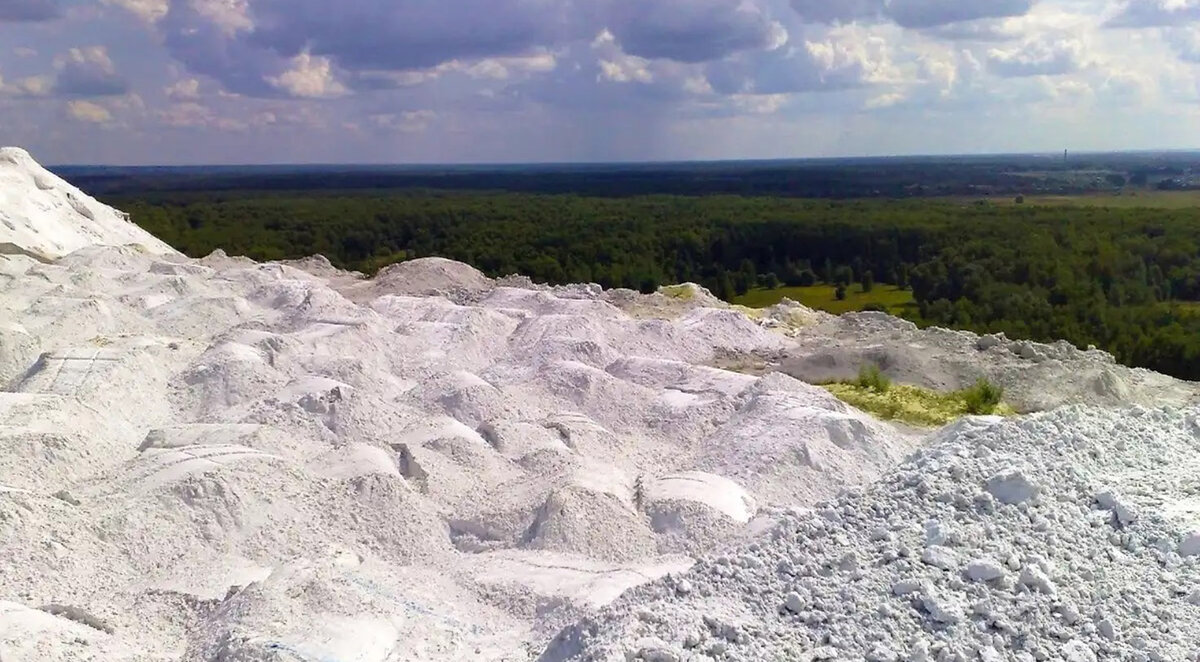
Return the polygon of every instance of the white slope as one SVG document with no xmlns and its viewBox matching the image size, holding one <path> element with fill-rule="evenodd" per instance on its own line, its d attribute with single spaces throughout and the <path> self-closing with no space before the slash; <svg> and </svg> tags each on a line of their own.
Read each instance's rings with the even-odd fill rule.
<svg viewBox="0 0 1200 662">
<path fill-rule="evenodd" d="M 175 250 L 129 221 L 126 215 L 98 202 L 38 164 L 24 149 L 3 146 L 0 150 L 0 253 L 19 250 L 48 259 L 56 258 L 85 247 L 95 245 L 138 245 L 155 254 L 173 254 Z"/>
<path fill-rule="evenodd" d="M 938 432 L 925 449 L 867 489 L 852 489 L 814 510 L 794 511 L 765 538 L 696 565 L 692 572 L 636 589 L 603 613 L 565 630 L 539 659 L 543 662 L 595 660 L 866 660 L 871 662 L 990 661 L 1036 661 L 1095 662 L 1099 660 L 1196 662 L 1200 657 L 1200 522 L 1196 493 L 1200 487 L 1197 410 L 1065 408 L 1016 421 L 966 420 Z"/>
</svg>

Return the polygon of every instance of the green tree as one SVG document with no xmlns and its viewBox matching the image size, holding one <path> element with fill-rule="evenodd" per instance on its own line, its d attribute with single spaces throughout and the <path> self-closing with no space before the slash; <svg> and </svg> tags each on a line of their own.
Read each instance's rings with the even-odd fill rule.
<svg viewBox="0 0 1200 662">
<path fill-rule="evenodd" d="M 732 281 L 727 271 L 721 270 L 717 278 L 718 288 L 716 293 L 719 298 L 728 302 L 733 300 L 737 295 Z"/>
<path fill-rule="evenodd" d="M 874 287 L 874 277 L 872 271 L 867 270 L 862 273 L 862 276 L 860 282 L 863 293 L 868 293 L 872 291 Z"/>
<path fill-rule="evenodd" d="M 831 258 L 826 257 L 823 264 L 820 274 L 819 274 L 822 281 L 826 283 L 833 283 L 835 276 L 835 269 Z"/>
<path fill-rule="evenodd" d="M 834 284 L 841 286 L 848 286 L 853 280 L 853 271 L 849 266 L 841 265 L 836 268 L 834 272 Z"/>
</svg>

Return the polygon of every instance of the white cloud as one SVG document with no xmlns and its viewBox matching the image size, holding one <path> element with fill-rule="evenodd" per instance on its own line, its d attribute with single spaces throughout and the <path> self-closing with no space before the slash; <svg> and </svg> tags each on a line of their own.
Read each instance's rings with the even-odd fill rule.
<svg viewBox="0 0 1200 662">
<path fill-rule="evenodd" d="M 987 53 L 987 62 L 990 70 L 997 75 L 1004 77 L 1043 76 L 1055 76 L 1074 72 L 1084 66 L 1085 55 L 1083 43 L 1076 37 L 1064 35 L 1050 36 L 1048 35 L 1026 41 L 1013 48 L 992 48 Z"/>
<path fill-rule="evenodd" d="M 1100 92 L 1110 97 L 1134 103 L 1144 101 L 1149 97 L 1155 86 L 1154 80 L 1132 71 L 1112 71 L 1100 86 Z"/>
<path fill-rule="evenodd" d="M 194 78 L 188 78 L 177 81 L 171 85 L 164 88 L 164 92 L 169 99 L 176 101 L 192 101 L 200 98 L 199 88 L 200 84 L 198 80 Z"/>
<path fill-rule="evenodd" d="M 72 48 L 64 55 L 55 59 L 56 66 L 63 68 L 73 65 L 88 65 L 103 73 L 111 75 L 115 73 L 115 66 L 104 46 L 93 46 L 81 48 Z"/>
<path fill-rule="evenodd" d="M 53 79 L 48 76 L 33 76 L 17 80 L 12 86 L 23 95 L 31 97 L 40 97 L 47 96 L 53 91 Z"/>
<path fill-rule="evenodd" d="M 161 122 L 169 126 L 178 127 L 200 127 L 207 126 L 213 117 L 213 113 L 210 108 L 194 102 L 175 103 L 165 109 L 158 111 L 157 116 Z"/>
<path fill-rule="evenodd" d="M 349 91 L 334 75 L 330 58 L 312 55 L 302 52 L 291 60 L 291 68 L 278 76 L 267 78 L 274 87 L 294 97 L 315 99 L 320 98 L 331 98 L 345 95 Z"/>
<path fill-rule="evenodd" d="M 898 81 L 900 74 L 892 60 L 892 47 L 883 35 L 859 26 L 844 26 L 832 29 L 822 41 L 805 41 L 804 46 L 813 63 L 818 67 L 821 80 L 851 80 L 862 83 L 881 83 Z"/>
<path fill-rule="evenodd" d="M 655 79 L 647 67 L 648 61 L 644 59 L 631 56 L 627 56 L 618 60 L 599 60 L 600 73 L 597 77 L 598 80 L 619 83 L 637 82 L 642 83 L 651 83 Z"/>
<path fill-rule="evenodd" d="M 866 109 L 877 109 L 891 107 L 900 103 L 906 99 L 906 95 L 901 92 L 888 92 L 871 98 L 865 104 Z"/>
<path fill-rule="evenodd" d="M 125 95 L 129 90 L 129 82 L 117 72 L 115 65 L 104 45 L 70 49 L 66 54 L 55 58 L 55 66 L 58 72 L 55 84 L 55 91 L 63 95 L 89 97 Z"/>
<path fill-rule="evenodd" d="M 70 116 L 76 120 L 89 123 L 107 123 L 112 121 L 112 116 L 109 110 L 103 106 L 86 100 L 72 100 L 67 103 L 67 111 Z"/>
<path fill-rule="evenodd" d="M 437 68 L 445 72 L 461 72 L 473 78 L 486 79 L 505 80 L 522 75 L 544 73 L 554 70 L 557 65 L 557 60 L 553 54 L 545 52 L 522 56 L 487 58 L 481 60 L 464 62 L 457 60 L 441 65 Z"/>
<path fill-rule="evenodd" d="M 654 75 L 651 70 L 651 61 L 645 58 L 626 54 L 616 40 L 615 36 L 607 30 L 603 30 L 592 41 L 591 48 L 599 58 L 597 62 L 599 72 L 596 77 L 597 82 L 628 83 L 633 82 L 647 84 L 654 82 Z"/>
<path fill-rule="evenodd" d="M 211 108 L 198 103 L 188 101 L 173 104 L 155 113 L 155 117 L 164 125 L 175 128 L 204 128 L 222 131 L 244 131 L 260 121 L 257 117 L 248 122 L 219 115 Z"/>
<path fill-rule="evenodd" d="M 47 76 L 32 76 L 19 79 L 6 83 L 0 77 L 0 95 L 12 97 L 21 97 L 28 98 L 49 96 L 53 90 L 53 79 Z"/>
<path fill-rule="evenodd" d="M 1129 0 L 1122 5 L 1119 12 L 1106 23 L 1107 27 L 1120 28 L 1138 28 L 1160 26 L 1171 26 L 1193 21 L 1200 20 L 1200 0 Z"/>
<path fill-rule="evenodd" d="M 792 95 L 784 94 L 764 94 L 762 95 L 735 95 L 729 99 L 735 107 L 744 114 L 761 115 L 771 115 L 776 113 L 785 105 Z"/>
<path fill-rule="evenodd" d="M 102 0 L 103 4 L 118 7 L 131 13 L 147 24 L 157 23 L 167 15 L 169 8 L 169 0 Z"/>
<path fill-rule="evenodd" d="M 176 0 L 176 2 L 185 2 L 196 15 L 214 25 L 227 36 L 231 36 L 241 32 L 248 32 L 254 29 L 255 25 L 251 15 L 250 3 L 246 0 Z"/>
<path fill-rule="evenodd" d="M 407 133 L 424 131 L 437 116 L 435 112 L 428 110 L 419 110 L 399 113 L 389 113 L 375 114 L 368 117 L 371 123 L 378 128 L 399 132 Z"/>
</svg>

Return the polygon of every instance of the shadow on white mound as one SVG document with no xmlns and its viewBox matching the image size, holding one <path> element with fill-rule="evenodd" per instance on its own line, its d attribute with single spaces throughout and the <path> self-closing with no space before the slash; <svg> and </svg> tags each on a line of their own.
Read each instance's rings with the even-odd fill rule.
<svg viewBox="0 0 1200 662">
<path fill-rule="evenodd" d="M 458 586 L 434 573 L 391 568 L 362 561 L 350 553 L 330 562 L 316 563 L 301 561 L 276 569 L 270 576 L 231 595 L 204 621 L 205 638 L 185 654 L 185 659 L 260 662 L 326 661 L 335 662 L 390 662 L 394 660 L 461 659 L 490 660 L 509 659 L 525 634 L 523 628 L 499 612 L 474 600 Z"/>
<path fill-rule="evenodd" d="M 0 660 L 7 662 L 38 662 L 69 659 L 73 662 L 132 662 L 143 659 L 118 641 L 98 623 L 91 625 L 79 621 L 90 620 L 77 615 L 75 620 L 11 602 L 0 601 Z"/>
<path fill-rule="evenodd" d="M 582 556 L 549 552 L 506 550 L 475 557 L 475 578 L 485 584 L 525 586 L 542 596 L 562 598 L 577 604 L 599 607 L 609 604 L 629 588 L 648 582 L 668 574 L 685 572 L 694 562 L 692 558 L 681 556 L 667 556 L 636 564 L 619 564 L 602 562 Z"/>
</svg>

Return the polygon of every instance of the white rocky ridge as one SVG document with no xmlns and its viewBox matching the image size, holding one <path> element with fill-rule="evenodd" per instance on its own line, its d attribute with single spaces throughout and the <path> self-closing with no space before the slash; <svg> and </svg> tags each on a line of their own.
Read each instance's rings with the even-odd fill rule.
<svg viewBox="0 0 1200 662">
<path fill-rule="evenodd" d="M 40 166 L 10 148 L 0 172 L 26 189 L 3 187 L 0 253 L 0 634 L 0 660 L 393 662 L 398 660 L 671 659 L 712 657 L 889 659 L 889 652 L 940 659 L 984 640 L 975 603 L 986 598 L 994 614 L 1019 628 L 1032 623 L 1048 658 L 1185 659 L 1200 587 L 1191 585 L 1200 536 L 1187 499 L 1196 425 L 1187 411 L 1068 409 L 1012 422 L 968 421 L 933 434 L 930 448 L 894 470 L 929 434 L 879 422 L 783 372 L 761 372 L 772 361 L 803 360 L 831 318 L 791 304 L 750 316 L 689 285 L 685 297 L 602 290 L 594 285 L 543 287 L 517 277 L 491 280 L 466 265 L 432 258 L 396 265 L 369 279 L 336 270 L 322 258 L 265 265 L 219 253 L 195 261 L 178 255 L 92 200 L 89 213 L 21 198 L 73 191 L 64 185 L 36 186 Z M 1069 376 L 1100 365 L 1130 399 L 1183 398 L 1192 385 L 1122 368 L 1099 353 L 1063 350 L 1050 361 L 1013 357 Z M 967 363 L 962 335 L 932 331 L 920 341 Z M 987 630 L 997 659 L 1021 659 L 1003 631 Z M 1096 393 L 1070 390 L 1062 400 L 1091 403 Z M 883 324 L 886 317 L 846 317 L 857 325 Z"/>
<path fill-rule="evenodd" d="M 1148 406 L 1187 405 L 1197 398 L 1197 386 L 1143 369 L 1133 369 L 1120 365 L 1108 353 L 1094 349 L 1083 351 L 1063 341 L 1047 344 L 1009 340 L 1003 334 L 980 336 L 973 333 L 936 328 L 920 330 L 912 323 L 880 313 L 835 316 L 819 313 L 810 323 L 792 333 L 796 344 L 775 358 L 782 372 L 812 383 L 853 378 L 862 364 L 875 364 L 893 380 L 939 390 L 956 390 L 971 386 L 981 375 L 1004 387 L 1006 400 L 1021 412 L 1043 411 L 1067 404 L 1083 403 L 1110 406 L 1137 404 Z"/>
</svg>

